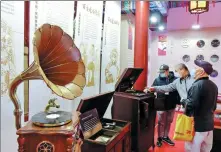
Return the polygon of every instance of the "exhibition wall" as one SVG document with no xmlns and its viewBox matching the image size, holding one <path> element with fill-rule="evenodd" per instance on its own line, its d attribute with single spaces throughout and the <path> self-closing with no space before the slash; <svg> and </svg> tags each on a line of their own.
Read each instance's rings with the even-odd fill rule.
<svg viewBox="0 0 221 152">
<path fill-rule="evenodd" d="M 217 3 L 214 7 L 210 6 L 210 11 L 200 15 L 199 23 L 202 28 L 198 30 L 191 29 L 191 26 L 196 23 L 196 15 L 192 15 L 188 12 L 182 7 L 177 8 L 173 8 L 169 10 L 169 14 L 167 20 L 167 26 L 169 29 L 165 32 L 152 32 L 150 41 L 151 45 L 149 49 L 149 61 L 151 65 L 148 74 L 148 83 L 150 86 L 158 75 L 157 70 L 161 64 L 168 64 L 172 71 L 175 64 L 180 63 L 185 63 L 191 71 L 194 67 L 194 59 L 203 59 L 211 63 L 216 71 L 209 77 L 216 83 L 219 88 L 219 92 L 221 92 L 221 63 L 220 59 L 221 53 L 221 47 L 220 43 L 221 39 L 221 16 L 217 13 L 220 8 L 221 10 L 221 4 Z M 158 51 L 163 48 L 165 48 L 165 55 Z M 181 24 L 185 21 L 185 23 Z"/>
<path fill-rule="evenodd" d="M 2 1 L 1 4 L 1 140 L 1 151 L 13 152 L 17 151 L 17 138 L 15 126 L 15 121 L 13 113 L 14 109 L 14 105 L 12 104 L 11 100 L 8 95 L 9 87 L 11 81 L 19 74 L 24 70 L 24 12 L 24 2 L 20 1 L 16 1 L 10 2 L 6 1 Z M 22 83 L 18 88 L 17 91 L 18 98 L 22 101 L 24 100 L 24 87 Z M 21 106 L 23 107 L 23 102 L 21 102 Z"/>
<path fill-rule="evenodd" d="M 35 30 L 45 23 L 47 23 L 60 26 L 63 30 L 73 38 L 76 45 L 80 50 L 85 64 L 87 81 L 84 89 L 84 93 L 79 97 L 73 100 L 66 100 L 54 94 L 42 80 L 33 80 L 29 81 L 29 121 L 31 117 L 39 112 L 43 111 L 49 100 L 53 98 L 57 98 L 57 102 L 60 106 L 60 110 L 69 111 L 76 110 L 81 98 L 85 98 L 91 96 L 96 95 L 102 92 L 112 91 L 114 90 L 114 86 L 120 74 L 120 53 L 121 9 L 121 2 L 109 1 L 105 3 L 102 1 L 78 1 L 77 4 L 73 1 L 62 2 L 38 1 L 30 1 L 29 29 L 29 65 L 34 61 L 33 48 L 33 39 Z M 5 140 L 1 140 L 1 151 L 17 151 L 18 146 L 15 125 L 15 119 L 13 114 L 14 106 L 8 95 L 8 91 L 9 85 L 14 78 L 24 70 L 24 29 L 24 18 L 24 2 L 1 2 L 1 32 L 1 80 L 1 132 L 2 130 L 1 138 Z M 24 86 L 23 82 L 18 88 L 17 92 L 21 105 L 22 110 L 24 111 Z M 110 106 L 106 112 L 106 117 L 110 117 Z M 24 113 L 22 116 L 22 127 L 26 124 L 23 119 Z M 75 9 L 77 11 L 75 17 Z M 113 9 L 115 10 L 113 14 Z"/>
<path fill-rule="evenodd" d="M 120 64 L 121 73 L 122 73 L 124 69 L 130 67 L 134 67 L 134 48 L 135 30 L 135 16 L 133 15 L 127 16 L 129 15 L 122 15 L 121 18 L 121 42 L 121 55 L 122 53 L 120 60 L 121 61 Z"/>
</svg>

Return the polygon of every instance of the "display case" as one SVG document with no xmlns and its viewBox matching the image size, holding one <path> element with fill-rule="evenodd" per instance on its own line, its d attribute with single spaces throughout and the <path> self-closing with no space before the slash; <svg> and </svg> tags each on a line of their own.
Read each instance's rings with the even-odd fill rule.
<svg viewBox="0 0 221 152">
<path fill-rule="evenodd" d="M 152 145 L 153 149 L 155 147 L 154 142 L 154 133 L 156 114 L 156 110 L 154 109 L 154 105 L 155 95 L 152 93 L 147 93 L 147 94 L 142 91 L 138 91 L 133 89 L 133 85 L 136 81 L 141 73 L 142 73 L 143 69 L 137 68 L 129 68 L 125 69 L 117 83 L 116 82 L 114 97 L 113 96 L 112 117 L 114 119 L 118 119 L 132 122 L 131 127 L 132 151 L 138 152 L 142 152 L 147 151 Z"/>
<path fill-rule="evenodd" d="M 77 109 L 81 113 L 80 118 L 81 127 L 83 134 L 84 138 L 84 142 L 82 146 L 82 151 L 85 152 L 90 152 L 94 151 L 99 152 L 130 152 L 131 150 L 131 123 L 126 121 L 117 120 L 111 119 L 107 119 L 103 118 L 104 115 L 113 96 L 114 92 L 110 92 L 102 94 L 92 97 L 86 99 L 82 99 Z"/>
</svg>

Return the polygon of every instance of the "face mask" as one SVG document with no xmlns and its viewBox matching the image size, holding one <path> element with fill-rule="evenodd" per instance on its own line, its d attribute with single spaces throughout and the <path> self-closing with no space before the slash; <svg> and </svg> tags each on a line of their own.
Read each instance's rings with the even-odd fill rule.
<svg viewBox="0 0 221 152">
<path fill-rule="evenodd" d="M 196 70 L 194 69 L 193 68 L 190 72 L 191 77 L 195 77 L 196 73 Z"/>
<path fill-rule="evenodd" d="M 166 76 L 166 74 L 164 73 L 160 73 L 160 77 L 163 78 L 167 77 Z"/>
<path fill-rule="evenodd" d="M 176 77 L 180 77 L 179 73 L 175 72 L 174 73 L 175 78 Z"/>
</svg>

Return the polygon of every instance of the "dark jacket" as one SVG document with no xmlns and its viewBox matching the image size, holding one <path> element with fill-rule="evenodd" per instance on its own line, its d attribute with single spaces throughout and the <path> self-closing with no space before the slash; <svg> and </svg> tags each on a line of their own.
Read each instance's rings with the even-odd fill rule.
<svg viewBox="0 0 221 152">
<path fill-rule="evenodd" d="M 186 108 L 186 115 L 195 117 L 194 118 L 194 122 L 195 130 L 197 132 L 203 132 L 210 131 L 214 129 L 214 112 L 216 108 L 218 92 L 218 87 L 207 77 L 205 78 L 201 78 L 195 81 L 192 86 L 189 90 L 187 99 L 184 99 L 183 101 Z"/>
<path fill-rule="evenodd" d="M 159 92 L 157 94 L 157 98 L 165 98 L 165 110 L 170 110 L 175 108 L 177 103 L 178 105 L 180 102 L 180 97 L 177 91 L 171 91 L 173 92 L 168 92 L 168 94 L 163 93 Z M 171 83 L 175 80 L 177 79 L 174 75 L 173 71 L 172 73 L 171 71 L 168 78 L 164 78 L 160 77 L 160 74 L 159 77 L 155 79 L 152 86 L 160 86 L 167 85 Z"/>
</svg>

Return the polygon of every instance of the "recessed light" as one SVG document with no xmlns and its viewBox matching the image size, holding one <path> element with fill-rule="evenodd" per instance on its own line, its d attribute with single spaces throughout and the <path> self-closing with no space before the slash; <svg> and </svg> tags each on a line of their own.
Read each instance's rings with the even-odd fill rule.
<svg viewBox="0 0 221 152">
<path fill-rule="evenodd" d="M 153 16 L 152 15 L 150 19 L 151 23 L 156 23 L 158 21 L 157 18 L 158 17 Z"/>
<path fill-rule="evenodd" d="M 165 29 L 163 25 L 161 25 L 157 28 L 161 31 L 163 31 Z"/>
<path fill-rule="evenodd" d="M 198 24 L 194 24 L 196 25 L 192 25 L 192 29 L 200 29 L 200 25 Z"/>
</svg>

